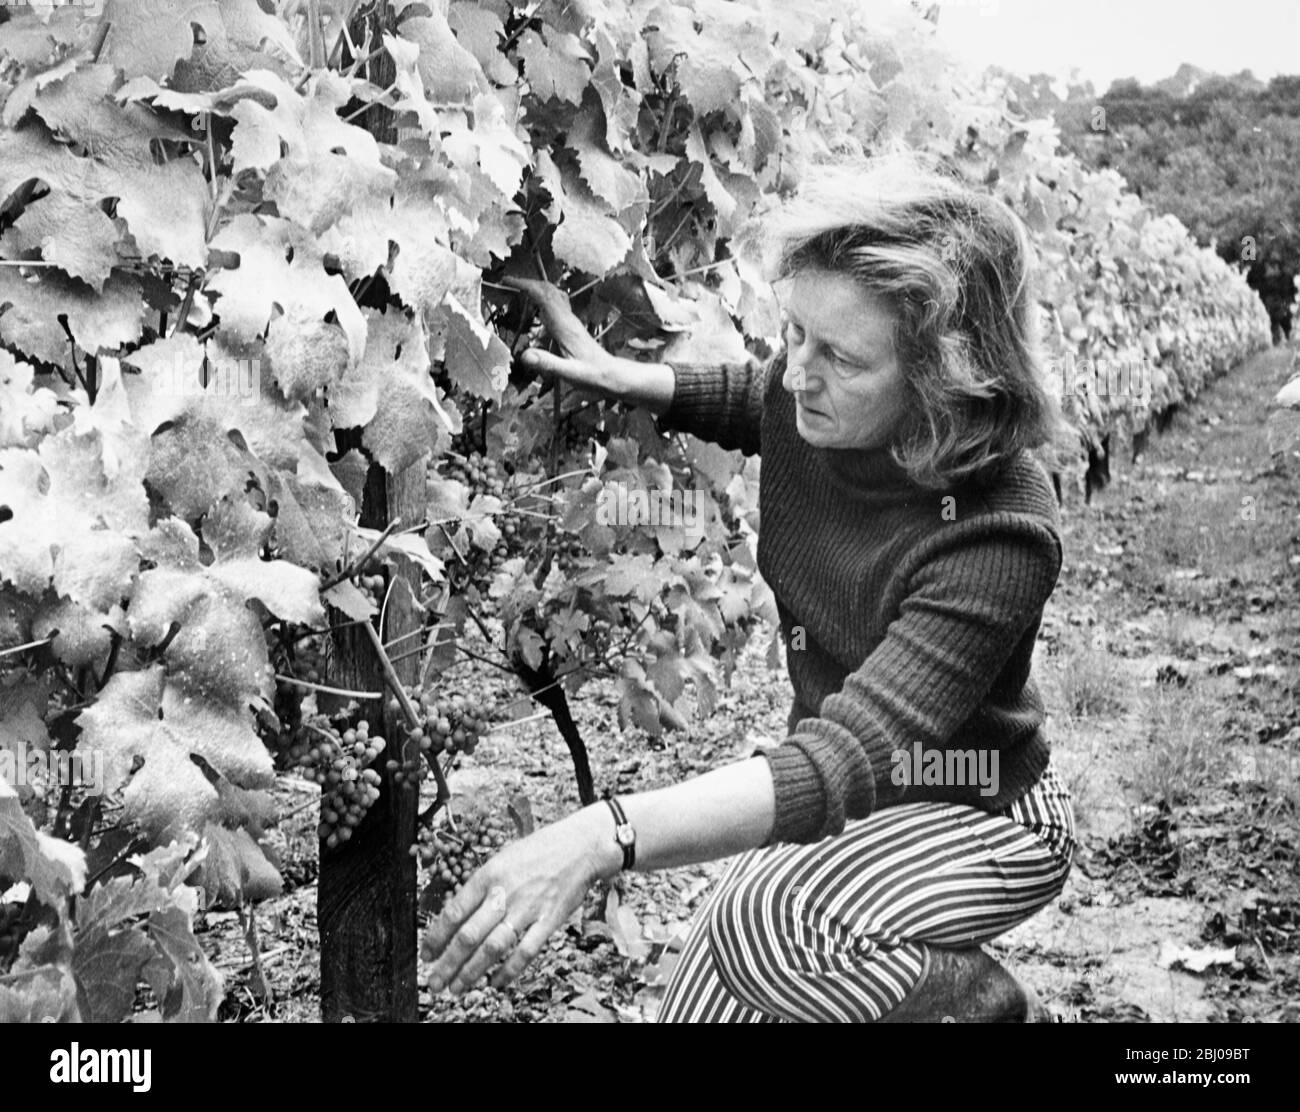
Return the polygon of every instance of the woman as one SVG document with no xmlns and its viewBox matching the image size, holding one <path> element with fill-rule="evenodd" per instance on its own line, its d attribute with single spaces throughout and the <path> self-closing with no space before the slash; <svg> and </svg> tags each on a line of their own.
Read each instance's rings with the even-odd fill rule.
<svg viewBox="0 0 1300 1112">
<path fill-rule="evenodd" d="M 500 987 L 518 975 L 599 878 L 738 855 L 695 922 L 662 1004 L 660 1019 L 755 1022 L 916 1020 L 1027 1021 L 1048 1017 L 1045 1008 L 978 945 L 1031 916 L 1061 892 L 1076 847 L 1068 793 L 1049 765 L 1043 704 L 1029 673 L 1036 632 L 1062 563 L 1056 506 L 1045 470 L 1027 450 L 1053 442 L 1061 425 L 1037 361 L 1030 243 L 1007 207 L 908 156 L 822 171 L 782 213 L 774 238 L 785 315 L 784 348 L 769 366 L 670 367 L 613 358 L 585 333 L 559 290 L 540 282 L 514 281 L 538 301 L 545 325 L 565 355 L 528 352 L 530 366 L 657 413 L 665 425 L 763 456 L 759 566 L 777 599 L 796 698 L 784 743 L 670 788 L 594 804 L 507 847 L 473 876 L 430 931 L 431 989 L 464 990 L 500 962 L 491 983 Z"/>
</svg>

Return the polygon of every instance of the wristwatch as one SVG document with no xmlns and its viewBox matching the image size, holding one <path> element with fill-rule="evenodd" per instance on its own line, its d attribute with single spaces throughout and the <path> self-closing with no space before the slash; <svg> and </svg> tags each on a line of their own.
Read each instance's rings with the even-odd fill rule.
<svg viewBox="0 0 1300 1112">
<path fill-rule="evenodd" d="M 635 860 L 636 833 L 634 828 L 628 820 L 624 811 L 618 800 L 607 791 L 603 799 L 612 811 L 615 821 L 615 840 L 622 850 L 623 854 L 623 862 L 622 867 L 624 871 L 633 868 Z"/>
</svg>

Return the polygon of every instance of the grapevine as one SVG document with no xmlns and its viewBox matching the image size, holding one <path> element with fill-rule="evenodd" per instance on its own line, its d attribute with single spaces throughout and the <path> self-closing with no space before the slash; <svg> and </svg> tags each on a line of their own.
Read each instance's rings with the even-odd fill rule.
<svg viewBox="0 0 1300 1112">
<path fill-rule="evenodd" d="M 748 234 L 825 153 L 925 147 L 1004 198 L 1025 219 L 1044 264 L 1043 326 L 1052 361 L 1143 361 L 1146 393 L 1119 398 L 1085 374 L 1065 394 L 1083 446 L 1134 434 L 1269 339 L 1267 316 L 1241 276 L 1126 191 L 1121 180 L 1058 151 L 1050 125 L 1017 119 L 997 84 L 969 87 L 949 69 L 919 16 L 878 27 L 852 5 L 672 0 L 606 5 L 543 3 L 205 4 L 197 35 L 184 4 L 135 1 L 18 12 L 0 27 L 0 740 L 107 755 L 104 800 L 18 793 L 0 778 L 0 852 L 20 843 L 31 902 L 61 928 L 47 959 L 67 976 L 0 997 L 0 1017 L 125 1019 L 143 963 L 171 986 L 153 1019 L 213 1019 L 223 984 L 213 964 L 177 965 L 171 941 L 194 953 L 195 885 L 237 903 L 276 891 L 279 875 L 264 847 L 276 775 L 296 768 L 321 786 L 322 875 L 350 857 L 433 776 L 438 813 L 451 795 L 443 767 L 476 749 L 489 717 L 457 698 L 445 671 L 473 655 L 515 675 L 528 698 L 551 713 L 573 755 L 581 799 L 594 798 L 594 777 L 567 701 L 596 675 L 617 683 L 619 724 L 655 736 L 686 724 L 688 690 L 706 715 L 736 653 L 751 636 L 771 636 L 775 607 L 756 563 L 758 461 L 659 431 L 645 415 L 547 388 L 513 358 L 540 338 L 532 310 L 502 282 L 511 275 L 547 276 L 569 292 L 582 321 L 612 353 L 673 363 L 738 361 L 776 349 L 778 313 Z M 615 486 L 703 494 L 702 533 L 601 519 L 596 509 Z M 91 994 L 76 971 L 107 966 L 108 928 L 75 923 L 74 898 L 97 893 L 104 920 L 144 899 L 164 920 L 129 927 L 141 964 Z M 502 836 L 498 824 L 445 831 L 426 813 L 450 886 Z M 87 871 L 85 850 L 118 826 L 140 841 L 122 885 Z M 373 501 L 389 485 L 418 492 L 399 512 Z"/>
</svg>

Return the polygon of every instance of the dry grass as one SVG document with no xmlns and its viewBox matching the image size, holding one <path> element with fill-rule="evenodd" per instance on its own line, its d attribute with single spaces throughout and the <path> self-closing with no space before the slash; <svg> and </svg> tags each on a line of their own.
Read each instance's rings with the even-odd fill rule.
<svg viewBox="0 0 1300 1112">
<path fill-rule="evenodd" d="M 1055 684 L 1060 711 L 1069 718 L 1080 719 L 1114 716 L 1124 711 L 1128 690 L 1118 659 L 1108 652 L 1083 646 L 1068 648 L 1057 658 Z"/>
<path fill-rule="evenodd" d="M 1212 700 L 1193 689 L 1174 689 L 1157 684 L 1148 694 L 1145 707 L 1146 745 L 1136 754 L 1128 777 L 1141 802 L 1163 804 L 1172 809 L 1190 802 L 1198 791 L 1223 784 L 1233 765 L 1232 753 L 1225 742 L 1218 708 Z"/>
</svg>

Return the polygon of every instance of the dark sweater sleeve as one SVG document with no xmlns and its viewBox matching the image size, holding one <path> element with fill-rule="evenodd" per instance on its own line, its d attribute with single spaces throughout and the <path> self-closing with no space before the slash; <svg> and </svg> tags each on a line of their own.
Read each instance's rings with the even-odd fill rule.
<svg viewBox="0 0 1300 1112">
<path fill-rule="evenodd" d="M 941 747 L 979 707 L 1023 635 L 1038 619 L 1059 575 L 1062 553 L 1057 533 L 1027 515 L 1001 512 L 952 526 L 924 542 L 908 565 L 905 596 L 883 639 L 859 669 L 849 674 L 840 691 L 824 699 L 817 717 L 802 719 L 784 743 L 759 753 L 770 763 L 776 793 L 776 819 L 769 842 L 811 842 L 840 832 L 847 820 L 865 817 L 900 791 L 892 782 L 891 753 L 920 741 L 925 748 Z"/>
<path fill-rule="evenodd" d="M 747 454 L 757 454 L 760 450 L 760 429 L 768 366 L 752 355 L 746 362 L 711 366 L 681 363 L 673 364 L 675 383 L 673 399 L 669 408 L 659 419 L 660 428 L 686 432 L 730 450 L 738 449 Z"/>
</svg>

